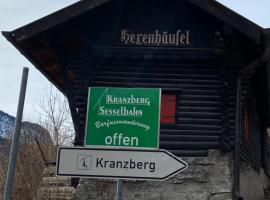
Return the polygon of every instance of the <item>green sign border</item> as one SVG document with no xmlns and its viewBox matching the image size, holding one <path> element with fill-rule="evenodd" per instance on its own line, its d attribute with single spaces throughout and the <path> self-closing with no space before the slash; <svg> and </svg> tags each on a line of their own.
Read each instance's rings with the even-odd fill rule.
<svg viewBox="0 0 270 200">
<path fill-rule="evenodd" d="M 98 86 L 94 87 L 89 87 L 88 89 L 87 108 L 86 121 L 85 126 L 84 145 L 85 147 L 92 148 L 96 148 L 115 149 L 132 149 L 153 150 L 157 150 L 159 149 L 160 133 L 160 121 L 161 103 L 161 99 L 162 89 L 160 88 L 140 88 L 134 87 L 134 88 L 116 87 L 101 87 Z M 103 88 L 122 89 L 141 89 L 139 90 L 148 89 L 155 89 L 159 90 L 159 102 L 158 117 L 157 136 L 157 146 L 155 147 L 143 147 L 125 146 L 119 146 L 101 145 L 92 145 L 86 144 L 86 141 L 88 129 L 89 110 L 89 109 L 91 90 L 91 88 Z"/>
</svg>

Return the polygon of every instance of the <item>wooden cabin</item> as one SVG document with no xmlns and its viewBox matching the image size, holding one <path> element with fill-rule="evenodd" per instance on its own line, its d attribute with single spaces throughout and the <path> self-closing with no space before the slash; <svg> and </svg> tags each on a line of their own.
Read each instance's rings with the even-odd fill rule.
<svg viewBox="0 0 270 200">
<path fill-rule="evenodd" d="M 76 133 L 75 146 L 83 145 L 85 128 L 88 87 L 102 86 L 109 87 L 131 87 L 162 88 L 162 114 L 160 124 L 160 148 L 168 150 L 177 156 L 189 158 L 196 157 L 208 158 L 210 150 L 215 149 L 221 152 L 233 155 L 232 160 L 234 164 L 231 168 L 233 180 L 231 185 L 233 196 L 241 197 L 240 186 L 241 163 L 245 163 L 258 173 L 269 174 L 268 164 L 267 144 L 268 138 L 265 130 L 269 124 L 270 109 L 269 105 L 270 79 L 270 51 L 270 31 L 259 26 L 217 2 L 213 0 L 128 0 L 84 0 L 49 15 L 43 18 L 10 32 L 3 32 L 4 36 L 42 73 L 67 97 Z"/>
</svg>

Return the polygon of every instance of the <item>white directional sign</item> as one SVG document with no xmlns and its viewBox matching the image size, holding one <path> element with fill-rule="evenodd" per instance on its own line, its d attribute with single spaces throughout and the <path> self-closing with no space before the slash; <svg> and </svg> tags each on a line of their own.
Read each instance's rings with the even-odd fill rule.
<svg viewBox="0 0 270 200">
<path fill-rule="evenodd" d="M 73 148 L 61 147 L 58 152 L 57 166 L 57 170 L 56 174 L 59 176 L 64 176 L 96 178 L 106 178 L 129 179 L 156 180 L 164 180 L 174 175 L 187 168 L 187 164 L 177 157 L 165 150 L 134 150 L 112 149 L 92 149 L 83 147 L 79 148 L 71 147 Z"/>
</svg>

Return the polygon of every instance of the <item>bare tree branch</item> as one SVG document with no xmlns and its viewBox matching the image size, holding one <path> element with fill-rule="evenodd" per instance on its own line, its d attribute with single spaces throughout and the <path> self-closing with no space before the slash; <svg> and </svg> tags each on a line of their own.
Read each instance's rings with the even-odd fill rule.
<svg viewBox="0 0 270 200">
<path fill-rule="evenodd" d="M 57 146 L 62 145 L 71 145 L 73 142 L 74 134 L 74 130 L 72 121 L 67 100 L 60 92 L 55 89 L 50 84 L 50 87 L 46 88 L 42 96 L 34 110 L 35 110 L 35 117 L 34 121 L 42 126 L 47 129 L 51 136 L 53 141 Z"/>
</svg>

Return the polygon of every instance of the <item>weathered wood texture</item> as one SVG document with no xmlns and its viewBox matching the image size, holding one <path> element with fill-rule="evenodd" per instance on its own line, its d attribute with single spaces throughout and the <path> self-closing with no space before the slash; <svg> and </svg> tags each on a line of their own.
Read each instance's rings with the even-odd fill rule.
<svg viewBox="0 0 270 200">
<path fill-rule="evenodd" d="M 161 124 L 160 141 L 160 147 L 169 150 L 177 155 L 184 156 L 206 156 L 209 149 L 215 149 L 219 148 L 226 151 L 231 149 L 233 145 L 234 134 L 235 94 L 235 83 L 237 71 L 243 66 L 241 65 L 226 67 L 219 63 L 213 54 L 211 59 L 205 55 L 200 57 L 195 56 L 184 59 L 180 57 L 173 59 L 169 56 L 161 56 L 155 55 L 150 58 L 141 55 L 137 57 L 133 54 L 127 54 L 118 58 L 111 56 L 103 57 L 98 53 L 93 52 L 92 59 L 78 60 L 71 59 L 68 66 L 69 70 L 73 71 L 75 79 L 74 86 L 73 86 L 75 102 L 80 118 L 80 129 L 84 132 L 87 102 L 87 87 L 92 86 L 117 87 L 157 87 L 166 90 L 172 90 L 177 92 L 176 119 L 176 124 Z M 83 134 L 79 136 L 82 144 L 84 136 Z"/>
</svg>

